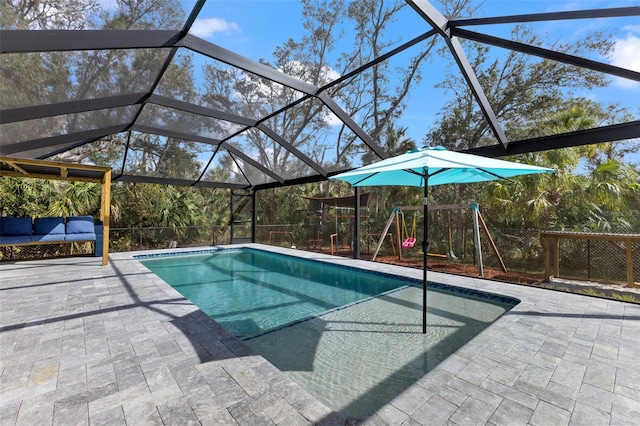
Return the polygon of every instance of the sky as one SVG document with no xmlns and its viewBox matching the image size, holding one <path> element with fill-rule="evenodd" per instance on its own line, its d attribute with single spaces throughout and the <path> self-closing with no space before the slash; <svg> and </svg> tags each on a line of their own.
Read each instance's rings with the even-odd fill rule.
<svg viewBox="0 0 640 426">
<path fill-rule="evenodd" d="M 192 28 L 191 33 L 254 60 L 264 59 L 271 60 L 274 49 L 290 38 L 299 39 L 304 32 L 301 19 L 301 4 L 296 0 L 208 0 Z M 640 72 L 640 16 L 628 18 L 609 18 L 560 22 L 546 22 L 530 24 L 537 34 L 544 34 L 549 40 L 570 43 L 593 31 L 611 31 L 614 47 L 609 57 L 595 57 L 591 59 L 635 70 Z M 447 69 L 443 63 L 434 62 L 418 89 L 414 91 L 400 124 L 408 128 L 410 136 L 420 143 L 423 136 L 437 117 L 437 113 L 446 107 L 449 95 L 440 89 L 434 89 L 433 85 L 446 76 Z M 640 6 L 640 1 L 611 1 L 589 0 L 576 1 L 540 0 L 487 0 L 482 7 L 481 16 L 492 16 L 618 7 Z M 640 116 L 640 83 L 612 76 L 610 88 L 586 91 L 578 95 L 603 103 L 616 103 L 631 110 L 635 118 Z M 400 44 L 431 28 L 410 9 L 406 21 L 402 19 L 391 32 Z M 485 32 L 499 37 L 508 38 L 511 25 L 493 25 L 481 27 L 468 27 L 471 31 Z M 193 0 L 184 0 L 183 5 L 187 12 L 193 7 Z M 349 37 L 343 37 L 344 49 L 349 50 Z M 497 55 L 503 49 L 493 48 Z M 397 59 L 398 65 L 402 65 L 401 59 Z M 433 2 L 434 7 L 439 8 L 438 4 Z"/>
</svg>

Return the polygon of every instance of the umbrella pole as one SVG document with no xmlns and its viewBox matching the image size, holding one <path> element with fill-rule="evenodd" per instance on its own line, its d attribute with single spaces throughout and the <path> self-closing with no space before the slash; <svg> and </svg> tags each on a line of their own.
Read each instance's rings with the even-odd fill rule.
<svg viewBox="0 0 640 426">
<path fill-rule="evenodd" d="M 423 259 L 423 334 L 426 334 L 427 316 L 427 277 L 427 259 L 428 245 L 427 238 L 428 216 L 428 207 L 427 203 L 428 191 L 428 173 L 425 169 L 424 201 L 423 202 L 423 239 L 422 243 Z"/>
</svg>

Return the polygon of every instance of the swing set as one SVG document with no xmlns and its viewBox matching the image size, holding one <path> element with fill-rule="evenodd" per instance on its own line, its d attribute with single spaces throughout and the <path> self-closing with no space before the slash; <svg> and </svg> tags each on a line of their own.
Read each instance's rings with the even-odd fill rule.
<svg viewBox="0 0 640 426">
<path fill-rule="evenodd" d="M 401 236 L 398 240 L 398 258 L 402 261 L 402 248 L 409 249 L 413 248 L 416 243 L 417 219 L 417 212 L 423 210 L 423 206 L 394 206 L 376 247 L 371 260 L 375 261 L 376 257 L 389 230 L 394 221 L 396 225 L 396 234 Z M 458 204 L 428 206 L 428 211 L 447 210 L 456 210 L 469 208 L 472 212 L 475 253 L 475 257 L 478 265 L 478 273 L 480 277 L 484 276 L 482 256 L 482 251 L 480 241 L 480 228 L 482 227 L 491 248 L 499 262 L 502 270 L 506 273 L 507 269 L 490 234 L 485 222 L 480 212 L 476 203 Z M 426 256 L 457 259 L 451 247 L 451 229 L 449 229 L 449 237 L 450 249 L 448 254 L 430 253 Z M 404 212 L 414 211 L 411 233 L 408 230 Z"/>
<path fill-rule="evenodd" d="M 417 226 L 416 215 L 413 216 L 413 222 L 411 234 L 407 233 L 407 226 L 405 220 L 405 215 L 401 213 L 402 220 L 403 234 L 401 238 L 403 242 L 402 243 L 402 248 L 413 248 L 416 242 L 416 232 Z"/>
</svg>

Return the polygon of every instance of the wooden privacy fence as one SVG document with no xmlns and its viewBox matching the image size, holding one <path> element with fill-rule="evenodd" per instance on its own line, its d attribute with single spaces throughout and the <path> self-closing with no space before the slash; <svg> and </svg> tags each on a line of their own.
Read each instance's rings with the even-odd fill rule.
<svg viewBox="0 0 640 426">
<path fill-rule="evenodd" d="M 547 231 L 541 231 L 539 235 L 544 254 L 545 280 L 552 276 L 558 278 L 576 278 L 590 281 L 621 282 L 617 280 L 612 280 L 604 278 L 592 278 L 591 273 L 591 258 L 595 256 L 590 243 L 599 242 L 612 250 L 624 259 L 624 281 L 629 287 L 640 286 L 640 278 L 634 280 L 634 264 L 640 277 L 640 234 L 619 234 Z M 578 276 L 573 270 L 568 274 L 560 274 L 561 253 L 560 240 L 571 241 L 586 241 L 585 257 L 587 258 L 587 276 Z M 609 265 L 613 265 L 612 259 L 605 258 L 605 261 L 609 260 Z M 618 269 L 618 266 L 611 266 Z"/>
</svg>

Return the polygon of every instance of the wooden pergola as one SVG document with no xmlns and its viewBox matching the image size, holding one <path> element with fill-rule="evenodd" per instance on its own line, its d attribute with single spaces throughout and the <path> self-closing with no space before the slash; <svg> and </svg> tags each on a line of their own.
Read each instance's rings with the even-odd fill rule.
<svg viewBox="0 0 640 426">
<path fill-rule="evenodd" d="M 101 195 L 101 204 L 99 220 L 103 223 L 102 254 L 102 265 L 106 266 L 108 261 L 110 210 L 111 186 L 111 168 L 107 167 L 40 160 L 8 157 L 0 157 L 0 176 L 6 176 L 22 178 L 31 178 L 68 181 L 74 181 L 100 183 L 102 188 Z"/>
</svg>

